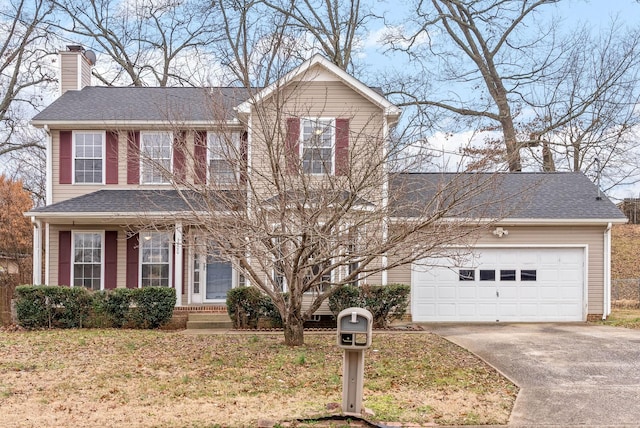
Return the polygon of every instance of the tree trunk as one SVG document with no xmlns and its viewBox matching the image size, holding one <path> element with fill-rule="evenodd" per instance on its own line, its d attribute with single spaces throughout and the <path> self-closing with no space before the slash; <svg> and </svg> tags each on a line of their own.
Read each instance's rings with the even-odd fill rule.
<svg viewBox="0 0 640 428">
<path fill-rule="evenodd" d="M 285 345 L 290 346 L 299 346 L 304 344 L 304 340 L 303 327 L 304 321 L 299 314 L 299 310 L 297 313 L 292 313 L 295 311 L 290 311 L 285 320 L 284 325 L 284 329 Z"/>
<path fill-rule="evenodd" d="M 520 172 L 522 168 L 520 153 L 520 148 L 518 144 L 512 116 L 505 96 L 503 100 L 497 101 L 500 113 L 500 119 L 507 156 L 508 167 L 510 172 Z"/>
</svg>

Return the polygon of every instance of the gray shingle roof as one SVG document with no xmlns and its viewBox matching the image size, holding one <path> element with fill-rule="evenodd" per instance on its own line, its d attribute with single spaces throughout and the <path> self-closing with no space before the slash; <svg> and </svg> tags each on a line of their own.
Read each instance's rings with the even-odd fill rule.
<svg viewBox="0 0 640 428">
<path fill-rule="evenodd" d="M 430 173 L 402 174 L 392 177 L 390 184 L 391 205 L 395 210 L 396 215 L 405 216 L 417 215 L 421 210 L 448 209 L 448 216 L 455 215 L 463 217 L 489 218 L 536 219 L 565 219 L 587 220 L 592 219 L 620 221 L 626 219 L 623 214 L 603 193 L 598 200 L 598 188 L 582 173 L 470 173 L 464 174 L 444 173 Z"/>
<path fill-rule="evenodd" d="M 43 207 L 34 208 L 30 213 L 103 213 L 107 214 L 134 213 L 144 214 L 165 213 L 175 213 L 205 210 L 213 204 L 219 208 L 227 208 L 240 199 L 234 197 L 234 192 L 230 191 L 222 193 L 220 197 L 206 198 L 193 191 L 178 192 L 177 190 L 117 190 L 105 189 L 63 201 Z"/>
<path fill-rule="evenodd" d="M 461 174 L 420 173 L 416 174 L 400 174 L 392 177 L 390 183 L 390 206 L 394 215 L 401 217 L 412 217 L 423 211 L 431 212 L 440 209 L 448 216 L 458 216 L 468 218 L 494 218 L 568 220 L 596 220 L 619 221 L 626 220 L 623 214 L 604 194 L 599 200 L 596 186 L 582 173 L 535 173 Z M 134 213 L 147 214 L 204 210 L 211 205 L 213 198 L 206 200 L 195 192 L 183 192 L 184 198 L 175 190 L 115 190 L 105 189 L 47 206 L 33 209 L 31 213 L 71 213 Z M 212 202 L 225 209 L 234 202 L 234 193 L 230 191 Z"/>
<path fill-rule="evenodd" d="M 234 119 L 236 115 L 233 108 L 248 98 L 248 90 L 244 88 L 225 87 L 215 88 L 167 87 L 86 87 L 79 91 L 68 91 L 34 117 L 32 121 L 124 121 L 128 120 L 159 121 L 205 121 Z"/>
</svg>

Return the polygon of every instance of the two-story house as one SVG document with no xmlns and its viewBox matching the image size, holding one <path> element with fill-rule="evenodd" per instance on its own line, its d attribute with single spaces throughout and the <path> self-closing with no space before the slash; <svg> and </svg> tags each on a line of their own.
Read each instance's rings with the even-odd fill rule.
<svg viewBox="0 0 640 428">
<path fill-rule="evenodd" d="M 389 229 L 416 216 L 402 204 L 410 199 L 413 206 L 428 205 L 437 189 L 456 174 L 401 174 L 390 177 L 386 160 L 390 131 L 399 120 L 400 110 L 377 91 L 317 55 L 265 88 L 171 88 L 87 86 L 91 64 L 77 48 L 60 53 L 62 95 L 33 119 L 32 124 L 47 131 L 47 205 L 28 212 L 34 224 L 34 284 L 81 286 L 96 290 L 155 285 L 175 288 L 177 306 L 224 304 L 228 289 L 261 280 L 286 289 L 286 283 L 273 252 L 260 254 L 250 240 L 273 242 L 277 229 L 292 218 L 278 219 L 278 213 L 291 213 L 323 203 L 331 208 L 349 201 L 349 207 L 366 212 L 382 206 L 388 217 L 379 219 L 380 227 L 357 232 L 360 240 L 384 240 Z M 353 262 L 316 270 L 322 282 L 408 283 L 412 286 L 411 313 L 415 321 L 579 321 L 591 316 L 606 316 L 610 310 L 610 224 L 627 221 L 617 208 L 582 174 L 520 174 L 500 174 L 479 198 L 489 207 L 509 193 L 516 201 L 485 216 L 490 228 L 479 230 L 468 258 L 452 260 L 420 260 L 396 267 L 392 259 L 399 254 L 372 254 L 372 265 L 384 267 L 380 272 L 350 277 Z M 197 237 L 213 231 L 228 230 L 229 249 L 219 241 L 227 255 L 241 247 L 232 240 L 246 240 L 248 254 L 241 254 L 242 262 L 233 262 Z M 210 222 L 208 212 L 226 211 L 229 222 Z M 273 224 L 274 235 L 261 236 L 265 224 Z M 357 241 L 344 244 L 345 252 L 356 251 Z M 256 223 L 255 233 L 237 234 Z M 331 221 L 327 218 L 313 218 L 319 225 Z M 252 271 L 252 280 L 241 273 Z"/>
</svg>

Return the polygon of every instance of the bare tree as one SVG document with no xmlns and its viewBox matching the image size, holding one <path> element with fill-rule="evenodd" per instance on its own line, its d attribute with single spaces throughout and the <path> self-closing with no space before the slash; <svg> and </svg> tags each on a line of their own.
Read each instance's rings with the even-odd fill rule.
<svg viewBox="0 0 640 428">
<path fill-rule="evenodd" d="M 197 0 L 189 0 L 180 2 L 140 0 L 132 3 L 118 0 L 53 0 L 56 10 L 63 13 L 56 23 L 59 32 L 69 31 L 73 37 L 86 44 L 113 61 L 114 67 L 101 73 L 94 70 L 94 75 L 105 85 L 113 84 L 143 86 L 197 85 L 206 82 L 208 67 L 214 67 L 214 59 L 209 56 L 208 46 L 216 41 L 216 17 L 218 13 L 215 4 Z"/>
<path fill-rule="evenodd" d="M 44 22 L 51 15 L 51 8 L 42 0 L 12 0 L 0 7 L 0 156 L 30 147 L 40 147 L 40 142 L 29 139 L 18 138 L 18 134 L 27 126 L 26 118 L 39 109 L 43 103 L 47 84 L 51 83 L 55 77 L 47 64 L 47 57 L 52 53 L 49 30 Z"/>
<path fill-rule="evenodd" d="M 480 197 L 493 192 L 495 183 L 493 175 L 451 175 L 448 179 L 423 182 L 410 174 L 390 173 L 388 166 L 402 145 L 386 139 L 380 110 L 331 103 L 335 96 L 331 89 L 309 82 L 303 77 L 299 82 L 280 87 L 267 97 L 256 97 L 256 91 L 238 88 L 248 100 L 239 113 L 242 126 L 230 126 L 225 120 L 228 109 L 211 89 L 212 122 L 220 125 L 206 132 L 185 130 L 183 122 L 176 123 L 173 131 L 182 165 L 177 172 L 143 158 L 159 173 L 166 174 L 190 209 L 177 219 L 184 227 L 185 245 L 194 253 L 205 254 L 212 264 L 218 260 L 233 264 L 247 284 L 258 288 L 274 302 L 283 320 L 285 342 L 289 345 L 303 344 L 303 323 L 311 318 L 325 300 L 345 285 L 356 283 L 380 283 L 383 272 L 425 257 L 455 257 L 457 253 L 451 247 L 470 243 L 480 230 L 491 225 L 468 218 L 489 219 L 498 214 L 490 210 L 500 205 L 499 191 L 493 198 Z M 154 228 L 170 227 L 171 223 L 153 223 Z M 250 141 L 243 131 L 248 128 Z M 318 70 L 309 70 L 311 77 Z"/>
<path fill-rule="evenodd" d="M 562 132 L 568 124 L 588 121 L 587 117 L 598 105 L 618 103 L 620 114 L 611 120 L 617 123 L 627 116 L 630 100 L 620 95 L 637 81 L 637 59 L 638 38 L 636 33 L 618 34 L 612 32 L 597 43 L 585 31 L 574 31 L 565 36 L 559 34 L 560 23 L 552 20 L 542 21 L 537 12 L 554 4 L 559 0 L 522 0 L 506 2 L 495 0 L 470 1 L 460 0 L 433 0 L 416 4 L 414 21 L 416 28 L 409 36 L 389 37 L 388 42 L 391 49 L 405 53 L 419 70 L 416 77 L 393 81 L 390 95 L 399 95 L 403 100 L 399 105 L 416 107 L 425 118 L 422 126 L 431 126 L 435 123 L 451 124 L 451 120 L 443 120 L 442 113 L 467 119 L 462 126 L 499 131 L 501 140 L 491 139 L 488 146 L 474 154 L 501 157 L 511 172 L 523 169 L 523 149 L 543 148 L 539 160 L 544 170 L 555 170 L 553 156 L 559 153 L 558 144 L 547 137 L 552 133 Z M 587 58 L 593 52 L 600 53 L 594 58 Z"/>
<path fill-rule="evenodd" d="M 262 3 L 283 16 L 287 17 L 286 25 L 291 32 L 292 37 L 304 40 L 308 39 L 312 47 L 317 47 L 329 60 L 342 69 L 354 73 L 354 58 L 359 40 L 364 32 L 369 21 L 378 17 L 372 11 L 367 9 L 368 3 L 357 0 L 342 1 L 332 0 L 305 0 L 301 1 L 279 0 L 263 0 Z"/>
</svg>

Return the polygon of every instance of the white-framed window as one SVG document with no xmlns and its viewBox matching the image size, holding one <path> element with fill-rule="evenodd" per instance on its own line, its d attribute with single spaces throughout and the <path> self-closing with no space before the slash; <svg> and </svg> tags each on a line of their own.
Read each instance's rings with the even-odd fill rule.
<svg viewBox="0 0 640 428">
<path fill-rule="evenodd" d="M 87 231 L 72 231 L 72 249 L 73 259 L 72 278 L 71 282 L 74 287 L 85 287 L 91 290 L 99 290 L 103 289 L 103 267 L 104 241 L 103 232 Z"/>
<path fill-rule="evenodd" d="M 332 261 L 325 259 L 314 264 L 314 258 L 310 257 L 308 260 L 311 265 L 310 269 L 307 270 L 304 281 L 306 283 L 315 279 L 316 283 L 314 285 L 308 292 L 320 294 L 328 290 L 331 286 L 332 276 L 332 271 L 326 271 Z"/>
<path fill-rule="evenodd" d="M 171 234 L 168 232 L 155 232 L 141 232 L 139 241 L 140 273 L 140 286 L 171 286 Z"/>
<path fill-rule="evenodd" d="M 301 120 L 300 145 L 300 154 L 302 158 L 303 171 L 307 174 L 333 174 L 335 165 L 335 118 L 304 118 Z"/>
<path fill-rule="evenodd" d="M 209 182 L 213 184 L 232 184 L 237 182 L 238 176 L 238 162 L 240 150 L 240 133 L 236 132 L 219 133 L 211 132 L 207 132 L 208 158 L 208 172 Z"/>
<path fill-rule="evenodd" d="M 170 176 L 172 169 L 172 150 L 173 136 L 171 132 L 141 132 L 140 137 L 141 169 L 141 184 L 165 184 L 170 183 Z"/>
<path fill-rule="evenodd" d="M 73 131 L 73 171 L 74 183 L 79 184 L 103 184 L 104 182 L 106 135 L 104 131 Z"/>
</svg>

